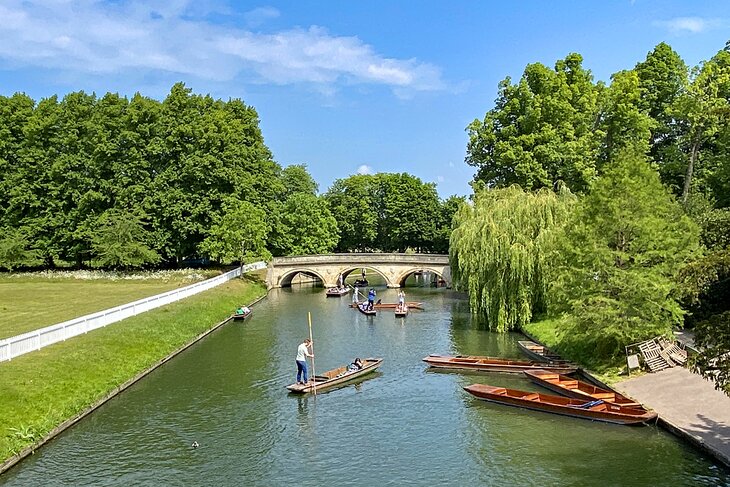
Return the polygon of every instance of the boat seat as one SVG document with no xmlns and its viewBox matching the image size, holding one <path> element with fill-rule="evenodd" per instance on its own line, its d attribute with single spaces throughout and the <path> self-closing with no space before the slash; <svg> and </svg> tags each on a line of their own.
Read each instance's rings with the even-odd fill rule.
<svg viewBox="0 0 730 487">
<path fill-rule="evenodd" d="M 527 400 L 533 401 L 538 399 L 539 398 L 539 394 L 535 393 L 531 393 L 533 394 L 529 394 L 522 397 L 522 399 Z"/>
</svg>

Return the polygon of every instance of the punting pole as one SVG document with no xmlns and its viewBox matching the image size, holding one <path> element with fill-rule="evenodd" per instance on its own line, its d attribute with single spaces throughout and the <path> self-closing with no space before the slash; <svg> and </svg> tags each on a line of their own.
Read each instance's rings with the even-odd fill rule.
<svg viewBox="0 0 730 487">
<path fill-rule="evenodd" d="M 311 312 L 308 312 L 308 316 L 309 332 L 312 355 L 311 359 L 312 363 L 312 370 L 313 392 L 316 397 L 316 376 L 314 356 L 314 351 L 312 331 L 312 327 Z"/>
</svg>

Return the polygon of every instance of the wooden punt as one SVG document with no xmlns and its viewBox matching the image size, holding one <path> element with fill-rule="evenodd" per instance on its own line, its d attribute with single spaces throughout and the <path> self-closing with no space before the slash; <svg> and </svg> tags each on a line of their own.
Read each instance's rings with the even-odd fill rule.
<svg viewBox="0 0 730 487">
<path fill-rule="evenodd" d="M 398 307 L 398 303 L 375 303 L 373 308 L 380 309 L 394 309 Z M 423 309 L 423 302 L 407 302 L 405 303 L 408 308 L 419 309 Z M 355 307 L 358 305 L 352 302 L 349 307 Z"/>
<path fill-rule="evenodd" d="M 402 307 L 396 307 L 394 311 L 395 317 L 405 317 L 408 313 L 408 306 L 404 306 Z"/>
<path fill-rule="evenodd" d="M 357 309 L 362 313 L 368 316 L 375 316 L 377 312 L 376 311 L 375 309 L 368 309 L 367 307 L 367 303 L 359 303 L 361 304 L 357 305 Z"/>
<path fill-rule="evenodd" d="M 303 394 L 313 392 L 316 385 L 316 393 L 344 383 L 345 383 L 373 372 L 380 366 L 383 360 L 382 358 L 368 358 L 362 360 L 363 364 L 363 368 L 355 371 L 348 371 L 348 366 L 343 366 L 326 372 L 311 379 L 305 384 L 300 384 L 296 383 L 286 386 L 290 392 Z"/>
<path fill-rule="evenodd" d="M 582 381 L 560 374 L 551 371 L 541 370 L 526 370 L 524 372 L 532 381 L 541 386 L 566 396 L 586 400 L 600 400 L 625 407 L 629 407 L 637 409 L 644 409 L 642 405 L 614 391 L 604 389 Z"/>
<path fill-rule="evenodd" d="M 562 361 L 560 356 L 544 346 L 528 340 L 521 340 L 517 342 L 522 352 L 526 354 L 530 359 L 542 362 L 556 362 Z"/>
<path fill-rule="evenodd" d="M 244 321 L 252 312 L 252 310 L 248 309 L 250 310 L 246 313 L 239 313 L 237 312 L 232 315 L 234 321 Z"/>
<path fill-rule="evenodd" d="M 340 297 L 349 293 L 349 288 L 345 287 L 340 288 L 336 287 L 332 288 L 328 288 L 326 292 L 326 296 L 329 297 Z"/>
<path fill-rule="evenodd" d="M 534 370 L 541 369 L 564 374 L 576 372 L 578 368 L 576 365 L 563 363 L 559 364 L 545 363 L 479 356 L 452 356 L 430 355 L 422 360 L 435 368 L 474 370 L 494 372 L 520 373 L 526 370 Z"/>
<path fill-rule="evenodd" d="M 652 421 L 657 418 L 657 413 L 618 405 L 599 400 L 589 400 L 563 397 L 480 384 L 474 384 L 463 388 L 468 392 L 479 399 L 506 405 L 580 418 L 626 425 L 636 425 Z"/>
</svg>

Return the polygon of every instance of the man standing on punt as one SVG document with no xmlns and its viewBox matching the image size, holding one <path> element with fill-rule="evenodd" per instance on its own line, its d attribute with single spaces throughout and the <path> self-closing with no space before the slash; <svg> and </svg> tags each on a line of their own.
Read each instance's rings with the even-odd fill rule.
<svg viewBox="0 0 730 487">
<path fill-rule="evenodd" d="M 296 358 L 297 370 L 297 383 L 306 384 L 307 380 L 307 368 L 306 357 L 315 357 L 311 352 L 310 354 L 310 349 L 312 342 L 308 337 L 298 346 Z M 303 375 L 303 381 L 301 380 Z"/>
</svg>

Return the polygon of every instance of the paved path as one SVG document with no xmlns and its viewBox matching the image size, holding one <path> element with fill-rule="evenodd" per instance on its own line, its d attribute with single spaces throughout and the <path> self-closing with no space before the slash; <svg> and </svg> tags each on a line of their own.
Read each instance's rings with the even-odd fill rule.
<svg viewBox="0 0 730 487">
<path fill-rule="evenodd" d="M 700 376 L 680 367 L 675 367 L 657 372 L 626 380 L 615 385 L 616 389 L 623 392 L 656 411 L 660 417 L 669 427 L 707 451 L 730 467 L 730 397 L 714 389 L 713 384 Z"/>
</svg>

